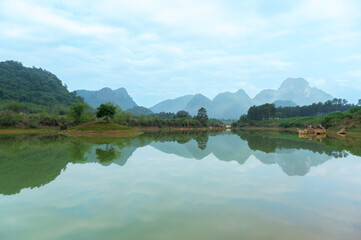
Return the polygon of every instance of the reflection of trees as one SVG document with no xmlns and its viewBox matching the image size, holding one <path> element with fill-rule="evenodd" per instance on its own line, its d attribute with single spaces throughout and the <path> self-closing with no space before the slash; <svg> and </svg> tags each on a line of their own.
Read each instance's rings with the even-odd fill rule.
<svg viewBox="0 0 361 240">
<path fill-rule="evenodd" d="M 68 147 L 70 161 L 74 163 L 77 162 L 84 162 L 88 160 L 84 155 L 85 155 L 85 153 L 90 151 L 91 149 L 91 145 L 87 143 L 79 141 L 74 141 L 69 145 L 69 149 Z"/>
<path fill-rule="evenodd" d="M 120 157 L 120 152 L 115 149 L 115 148 L 108 144 L 106 145 L 106 149 L 104 150 L 100 148 L 97 148 L 96 151 L 97 158 L 100 162 L 104 163 L 111 162 L 114 160 L 115 160 Z"/>
<path fill-rule="evenodd" d="M 195 141 L 196 140 L 198 144 L 198 148 L 202 150 L 203 150 L 207 147 L 208 137 L 208 133 L 206 132 L 202 132 L 202 133 L 195 137 Z"/>
<path fill-rule="evenodd" d="M 26 188 L 40 187 L 54 180 L 61 172 L 65 168 L 69 161 L 68 148 L 68 142 L 66 138 L 59 136 L 43 136 L 20 135 L 18 136 L 0 136 L 0 194 L 10 195 L 15 194 Z"/>
<path fill-rule="evenodd" d="M 208 139 L 208 135 L 211 135 L 206 131 L 177 131 L 175 132 L 164 132 L 148 133 L 141 135 L 136 138 L 145 138 L 149 139 L 148 144 L 153 141 L 156 142 L 176 142 L 180 144 L 184 144 L 188 142 L 193 139 L 200 142 L 200 148 L 206 146 L 207 144 Z"/>
<path fill-rule="evenodd" d="M 303 149 L 312 151 L 313 153 L 326 154 L 333 157 L 338 158 L 346 157 L 347 153 L 343 149 L 339 149 L 334 147 L 324 145 L 323 143 L 312 141 L 304 139 L 299 139 L 295 134 L 285 133 L 284 134 L 276 133 L 279 135 L 273 136 L 270 132 L 268 137 L 263 133 L 261 133 L 265 135 L 257 135 L 257 133 L 249 132 L 251 133 L 239 132 L 237 134 L 244 140 L 248 141 L 248 146 L 254 151 L 258 150 L 267 153 L 274 153 L 278 149 L 296 149 L 300 150 Z M 293 139 L 294 135 L 298 138 Z"/>
<path fill-rule="evenodd" d="M 141 135 L 135 138 L 107 139 L 95 142 L 91 140 L 78 140 L 61 136 L 38 136 L 26 135 L 0 136 L 0 194 L 15 194 L 24 188 L 30 188 L 39 187 L 53 181 L 66 167 L 69 162 L 78 163 L 96 162 L 105 165 L 111 162 L 123 166 L 137 148 L 156 142 L 159 150 L 168 153 L 172 153 L 190 158 L 202 159 L 211 152 L 219 159 L 227 161 L 236 160 L 242 165 L 252 153 L 264 164 L 277 164 L 281 166 L 284 172 L 290 175 L 304 175 L 309 171 L 310 167 L 319 165 L 332 158 L 342 158 L 348 155 L 345 149 L 356 155 L 360 156 L 360 140 L 349 135 L 344 141 L 334 138 L 326 138 L 322 143 L 298 138 L 297 134 L 270 134 L 266 136 L 261 132 L 249 133 L 237 133 L 245 142 L 230 133 L 194 132 L 171 132 L 149 133 Z M 309 150 L 316 154 L 296 150 Z M 171 144 L 162 144 L 168 142 L 174 142 Z"/>
</svg>

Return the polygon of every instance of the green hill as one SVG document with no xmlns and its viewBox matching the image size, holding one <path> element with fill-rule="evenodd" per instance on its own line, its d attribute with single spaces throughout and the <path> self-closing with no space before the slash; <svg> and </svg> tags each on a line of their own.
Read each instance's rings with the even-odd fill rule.
<svg viewBox="0 0 361 240">
<path fill-rule="evenodd" d="M 11 107 L 16 109 L 10 109 L 13 110 L 31 112 L 49 111 L 50 112 L 60 112 L 67 111 L 68 108 L 72 103 L 83 102 L 82 98 L 76 96 L 75 92 L 69 92 L 59 79 L 54 74 L 40 68 L 32 68 L 24 67 L 20 62 L 12 61 L 6 61 L 4 62 L 0 62 L 0 109 L 5 109 Z"/>
</svg>

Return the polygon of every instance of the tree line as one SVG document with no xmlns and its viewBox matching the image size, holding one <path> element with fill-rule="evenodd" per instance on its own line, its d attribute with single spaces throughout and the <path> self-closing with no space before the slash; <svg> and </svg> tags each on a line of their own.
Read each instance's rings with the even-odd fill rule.
<svg viewBox="0 0 361 240">
<path fill-rule="evenodd" d="M 303 106 L 287 107 L 278 107 L 276 108 L 274 104 L 265 104 L 258 106 L 254 106 L 250 107 L 247 113 L 241 116 L 238 122 L 241 123 L 247 123 L 251 121 L 255 121 L 272 119 L 279 118 L 303 117 L 308 116 L 319 116 L 334 112 L 345 112 L 352 108 L 356 106 L 355 104 L 350 104 L 346 99 L 342 99 L 334 98 L 333 100 L 329 100 L 323 103 L 314 103 L 310 105 Z M 361 98 L 357 105 L 361 107 Z"/>
<path fill-rule="evenodd" d="M 69 113 L 62 115 L 55 113 L 48 113 L 44 112 L 40 113 L 27 113 L 19 112 L 17 108 L 10 108 L 6 110 L 0 111 L 0 126 L 5 127 L 27 127 L 32 128 L 48 126 L 51 127 L 60 127 L 61 129 L 65 129 L 70 126 L 74 126 L 80 124 L 93 121 L 104 121 L 109 122 L 111 121 L 115 123 L 132 127 L 184 127 L 188 128 L 207 127 L 211 126 L 218 127 L 223 124 L 221 121 L 214 119 L 209 119 L 205 108 L 200 108 L 196 116 L 192 116 L 187 112 L 182 110 L 176 113 L 161 113 L 148 116 L 144 114 L 134 115 L 128 111 L 123 111 L 120 107 L 110 103 L 101 104 L 96 110 L 84 103 L 73 103 L 67 111 Z"/>
</svg>

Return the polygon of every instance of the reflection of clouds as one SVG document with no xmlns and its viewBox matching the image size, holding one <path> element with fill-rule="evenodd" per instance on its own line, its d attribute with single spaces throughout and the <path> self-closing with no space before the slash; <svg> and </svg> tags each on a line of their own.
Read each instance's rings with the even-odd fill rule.
<svg viewBox="0 0 361 240">
<path fill-rule="evenodd" d="M 257 167 L 262 165 L 262 163 L 253 155 L 251 155 L 242 166 L 242 168 L 239 168 L 238 171 L 243 172 L 247 172 Z M 232 162 L 236 163 L 235 161 Z"/>
<path fill-rule="evenodd" d="M 355 174 L 355 172 L 361 172 L 361 168 L 360 157 L 359 157 L 353 155 L 349 155 L 343 159 L 337 158 L 332 159 L 332 161 L 329 161 L 323 164 L 321 168 L 313 168 L 308 175 L 311 176 L 331 176 L 336 179 L 340 181 L 347 182 L 351 184 L 356 184 L 361 185 L 361 177 L 359 174 Z M 345 159 L 347 159 L 347 162 L 348 164 L 345 163 Z M 350 164 L 353 165 L 350 168 Z"/>
</svg>

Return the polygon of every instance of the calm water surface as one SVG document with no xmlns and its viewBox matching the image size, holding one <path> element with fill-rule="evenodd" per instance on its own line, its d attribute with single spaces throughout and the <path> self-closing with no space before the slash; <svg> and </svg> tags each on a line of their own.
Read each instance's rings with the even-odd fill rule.
<svg viewBox="0 0 361 240">
<path fill-rule="evenodd" d="M 131 139 L 71 139 L 59 136 L 0 136 L 0 240 L 21 239 L 171 239 L 361 239 L 361 146 L 336 145 L 331 141 L 299 140 L 292 134 L 265 136 L 254 133 L 159 133 L 147 134 Z"/>
</svg>

